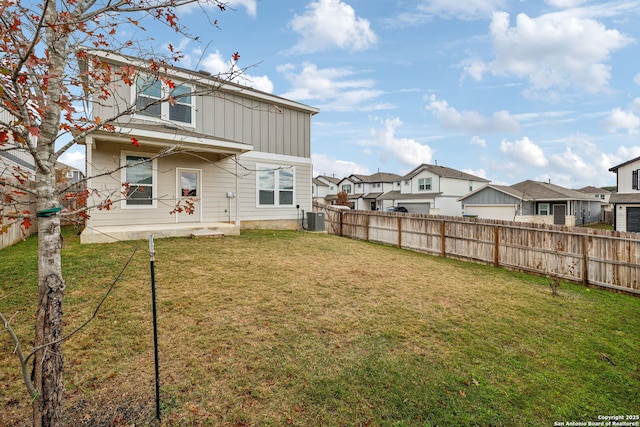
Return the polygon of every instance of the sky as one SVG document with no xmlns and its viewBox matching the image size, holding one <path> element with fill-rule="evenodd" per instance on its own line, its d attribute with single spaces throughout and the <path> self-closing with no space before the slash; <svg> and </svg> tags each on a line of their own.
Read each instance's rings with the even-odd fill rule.
<svg viewBox="0 0 640 427">
<path fill-rule="evenodd" d="M 166 50 L 170 42 L 185 54 L 181 66 L 216 73 L 227 71 L 233 52 L 240 55 L 237 66 L 248 67 L 240 83 L 321 109 L 312 119 L 312 156 L 314 175 L 333 175 L 340 178 L 353 174 L 394 173 L 402 176 L 424 162 L 450 167 L 491 180 L 493 184 L 510 185 L 529 179 L 547 181 L 570 188 L 614 186 L 616 179 L 610 168 L 640 155 L 640 0 L 600 1 L 574 0 L 396 0 L 296 0 L 229 0 L 226 12 L 197 5 L 179 10 L 179 21 L 200 37 L 197 43 L 162 28 L 122 36 L 147 40 L 155 49 Z M 60 160 L 73 165 L 82 165 L 83 151 L 75 147 Z"/>
</svg>

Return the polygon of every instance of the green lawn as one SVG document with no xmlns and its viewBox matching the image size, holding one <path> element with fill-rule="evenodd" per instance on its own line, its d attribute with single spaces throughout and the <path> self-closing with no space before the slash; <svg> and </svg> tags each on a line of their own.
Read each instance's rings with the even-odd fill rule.
<svg viewBox="0 0 640 427">
<path fill-rule="evenodd" d="M 155 269 L 158 298 L 163 425 L 431 426 L 468 425 L 543 426 L 565 421 L 597 421 L 599 415 L 640 415 L 640 298 L 563 283 L 558 297 L 552 297 L 548 279 L 430 256 L 324 234 L 295 232 L 251 231 L 238 237 L 157 240 Z M 148 247 L 147 241 L 81 246 L 77 236 L 70 231 L 65 234 L 64 267 L 66 282 L 65 333 L 85 320 L 136 248 L 133 260 L 94 321 L 65 345 L 65 352 L 68 426 L 150 425 L 154 416 L 153 350 Z M 13 325 L 27 346 L 31 338 L 37 279 L 36 239 L 0 251 L 0 312 L 13 317 Z M 29 415 L 29 399 L 22 384 L 8 334 L 2 333 L 0 344 L 0 425 L 26 425 Z"/>
</svg>

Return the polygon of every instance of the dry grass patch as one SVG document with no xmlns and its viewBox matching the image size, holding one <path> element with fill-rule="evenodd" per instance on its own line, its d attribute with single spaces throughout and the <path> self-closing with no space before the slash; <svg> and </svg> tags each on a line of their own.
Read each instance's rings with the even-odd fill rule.
<svg viewBox="0 0 640 427">
<path fill-rule="evenodd" d="M 156 241 L 156 278 L 158 297 L 163 425 L 469 425 L 549 425 L 555 421 L 596 419 L 599 414 L 640 413 L 640 366 L 638 362 L 640 327 L 640 299 L 563 284 L 560 298 L 551 298 L 547 280 L 322 234 L 256 231 L 222 239 L 168 239 Z M 153 418 L 153 357 L 148 255 L 145 242 L 137 242 L 140 249 L 97 319 L 65 347 L 68 425 L 150 425 Z M 67 328 L 71 328 L 89 315 L 95 303 L 133 250 L 131 244 L 79 246 L 74 235 L 66 236 Z M 17 423 L 28 418 L 28 402 L 20 384 L 6 338 L 0 358 L 0 382 L 6 395 L 1 420 Z M 3 285 L 2 293 L 16 292 L 0 301 L 0 311 L 21 313 L 15 321 L 28 324 L 32 311 L 33 273 L 20 283 Z M 31 330 L 24 325 L 19 331 L 28 342 Z"/>
</svg>

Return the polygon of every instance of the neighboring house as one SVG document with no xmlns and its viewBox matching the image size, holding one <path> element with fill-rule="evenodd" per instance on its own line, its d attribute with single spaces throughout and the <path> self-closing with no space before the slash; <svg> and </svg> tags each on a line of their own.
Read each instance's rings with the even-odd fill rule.
<svg viewBox="0 0 640 427">
<path fill-rule="evenodd" d="M 339 178 L 320 175 L 312 179 L 312 194 L 313 200 L 323 204 L 332 204 L 336 200 L 336 196 L 338 192 L 338 184 L 340 180 Z"/>
<path fill-rule="evenodd" d="M 34 160 L 30 153 L 19 144 L 14 141 L 11 135 L 0 148 L 0 178 L 7 183 L 15 183 L 21 180 L 28 186 L 35 187 L 35 165 Z M 16 224 L 16 220 L 0 216 L 0 249 L 13 245 L 31 234 L 37 232 L 37 224 L 35 219 L 26 231 Z M 0 196 L 3 201 L 0 205 L 10 212 L 21 211 L 31 211 L 35 209 L 33 204 L 34 199 L 31 195 L 20 192 L 19 194 L 13 193 L 14 188 L 9 185 L 2 185 L 0 189 Z M 0 129 L 2 124 L 11 122 L 9 113 L 0 109 Z"/>
<path fill-rule="evenodd" d="M 511 186 L 505 186 L 488 184 L 460 198 L 465 215 L 491 219 L 518 221 L 546 224 L 567 225 L 572 226 L 599 222 L 601 200 L 596 200 L 590 195 L 546 182 L 527 180 Z"/>
<path fill-rule="evenodd" d="M 415 213 L 439 215 L 458 216 L 462 215 L 462 208 L 458 198 L 490 182 L 489 180 L 447 167 L 428 164 L 422 164 L 403 177 L 399 177 L 395 184 L 393 191 L 386 193 L 379 198 L 384 203 L 384 207 L 391 206 L 399 206 L 404 207 L 411 213 Z"/>
<path fill-rule="evenodd" d="M 238 234 L 241 228 L 297 228 L 301 217 L 301 210 L 312 211 L 311 119 L 319 110 L 284 98 L 220 80 L 205 73 L 177 69 L 169 76 L 176 88 L 143 74 L 146 64 L 127 57 L 105 52 L 93 52 L 97 56 L 110 63 L 113 71 L 128 65 L 138 67 L 139 73 L 133 85 L 129 86 L 114 77 L 115 93 L 110 104 L 102 102 L 93 103 L 91 113 L 93 117 L 111 118 L 129 105 L 148 106 L 144 112 L 122 117 L 116 124 L 116 132 L 98 132 L 85 139 L 88 188 L 111 194 L 108 209 L 93 210 L 81 237 L 83 243 L 146 238 L 151 234 L 157 237 L 213 233 Z M 175 96 L 175 102 L 153 103 L 170 92 Z M 192 214 L 185 211 L 171 213 L 177 203 L 188 207 Z M 197 96 L 189 95 L 196 92 L 210 94 Z"/>
<path fill-rule="evenodd" d="M 338 192 L 346 192 L 352 209 L 365 210 L 381 210 L 386 206 L 382 198 L 383 194 L 392 191 L 395 187 L 400 176 L 396 174 L 383 172 L 379 172 L 369 175 L 353 174 L 339 181 L 338 186 Z"/>
<path fill-rule="evenodd" d="M 576 190 L 590 195 L 596 199 L 601 201 L 600 223 L 601 222 L 612 224 L 613 222 L 612 214 L 613 210 L 613 206 L 610 202 L 610 198 L 612 193 L 610 190 L 604 188 L 600 188 L 593 186 L 587 186 Z"/>
<path fill-rule="evenodd" d="M 636 232 L 640 232 L 640 184 L 639 180 L 640 162 L 640 156 L 613 167 L 608 170 L 617 174 L 617 192 L 611 195 L 609 201 L 613 206 L 614 229 L 618 231 Z"/>
</svg>

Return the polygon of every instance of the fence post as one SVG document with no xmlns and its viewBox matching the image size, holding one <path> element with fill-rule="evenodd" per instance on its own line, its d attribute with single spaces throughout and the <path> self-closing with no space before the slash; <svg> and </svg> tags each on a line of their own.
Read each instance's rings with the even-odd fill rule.
<svg viewBox="0 0 640 427">
<path fill-rule="evenodd" d="M 445 234 L 446 225 L 444 220 L 442 220 L 441 225 L 441 256 L 446 257 Z"/>
<path fill-rule="evenodd" d="M 499 230 L 500 230 L 498 225 L 495 225 L 494 228 L 494 267 L 499 267 Z"/>
<path fill-rule="evenodd" d="M 582 239 L 583 263 L 583 285 L 588 286 L 589 284 L 589 236 L 583 234 Z"/>
<path fill-rule="evenodd" d="M 339 236 L 343 237 L 343 212 L 339 212 Z"/>
<path fill-rule="evenodd" d="M 402 225 L 401 218 L 399 215 L 397 219 L 398 229 L 398 247 L 401 248 L 402 248 Z"/>
<path fill-rule="evenodd" d="M 370 238 L 369 232 L 370 228 L 370 222 L 371 214 L 369 213 L 367 213 L 365 225 L 366 231 L 366 241 L 369 242 Z"/>
</svg>

